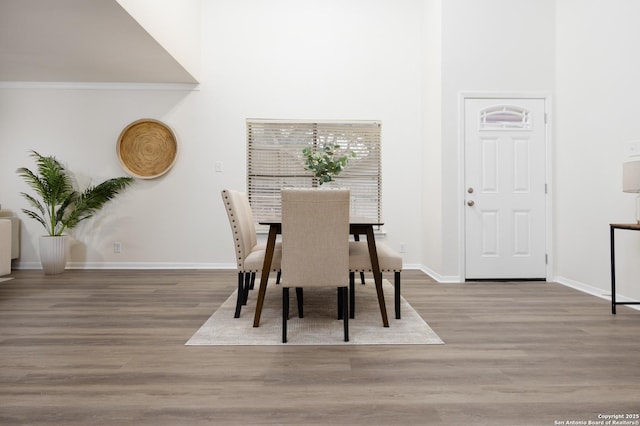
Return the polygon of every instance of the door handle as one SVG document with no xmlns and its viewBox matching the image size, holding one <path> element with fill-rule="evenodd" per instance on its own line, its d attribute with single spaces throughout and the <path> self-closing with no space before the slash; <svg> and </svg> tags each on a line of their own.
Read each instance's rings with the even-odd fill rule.
<svg viewBox="0 0 640 426">
<path fill-rule="evenodd" d="M 467 200 L 467 205 L 471 207 L 472 206 L 474 206 L 475 202 L 473 200 L 469 200 L 468 202 Z"/>
</svg>

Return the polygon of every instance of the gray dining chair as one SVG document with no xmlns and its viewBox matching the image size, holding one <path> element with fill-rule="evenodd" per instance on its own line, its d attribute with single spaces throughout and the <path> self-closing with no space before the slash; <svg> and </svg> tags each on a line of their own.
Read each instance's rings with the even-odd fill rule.
<svg viewBox="0 0 640 426">
<path fill-rule="evenodd" d="M 242 307 L 248 300 L 249 289 L 254 287 L 256 273 L 262 270 L 265 256 L 265 244 L 257 243 L 257 238 L 255 222 L 248 198 L 247 193 L 226 189 L 221 192 L 223 202 L 226 209 L 232 233 L 236 257 L 238 276 L 238 287 L 236 305 L 234 317 L 239 319 Z M 270 271 L 279 273 L 276 281 L 280 281 L 280 264 L 282 251 L 280 242 L 276 244 Z"/>
<path fill-rule="evenodd" d="M 338 289 L 338 318 L 343 318 L 344 341 L 349 341 L 348 316 L 349 230 L 349 207 L 350 191 L 346 189 L 283 189 L 281 194 L 282 198 L 282 264 L 283 307 L 282 342 L 287 343 L 287 325 L 289 313 L 289 288 L 297 288 L 299 316 L 303 317 L 302 306 L 302 289 L 306 287 L 334 287 Z"/>
<path fill-rule="evenodd" d="M 401 255 L 384 243 L 376 242 L 376 248 L 380 270 L 381 274 L 392 272 L 394 275 L 394 306 L 396 319 L 401 319 L 401 273 L 403 265 L 403 260 Z M 355 273 L 359 271 L 361 275 L 372 270 L 371 258 L 369 252 L 367 241 L 351 241 L 349 244 L 349 270 L 350 288 L 349 292 L 350 298 L 350 312 L 351 318 L 355 318 Z M 365 284 L 364 279 L 361 283 Z"/>
</svg>

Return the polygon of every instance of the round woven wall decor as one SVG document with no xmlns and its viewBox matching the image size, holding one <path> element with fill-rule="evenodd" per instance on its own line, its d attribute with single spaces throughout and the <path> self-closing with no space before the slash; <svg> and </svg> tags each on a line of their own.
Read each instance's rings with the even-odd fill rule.
<svg viewBox="0 0 640 426">
<path fill-rule="evenodd" d="M 130 124 L 121 132 L 117 145 L 117 152 L 120 163 L 131 175 L 143 179 L 150 179 L 158 177 L 166 173 L 174 165 L 177 155 L 177 142 L 173 131 L 162 122 L 151 119 L 141 119 Z"/>
</svg>

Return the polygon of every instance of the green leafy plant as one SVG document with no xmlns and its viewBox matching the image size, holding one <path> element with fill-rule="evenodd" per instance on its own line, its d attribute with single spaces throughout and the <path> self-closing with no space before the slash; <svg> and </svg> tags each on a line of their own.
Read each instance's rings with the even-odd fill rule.
<svg viewBox="0 0 640 426">
<path fill-rule="evenodd" d="M 334 177 L 344 170 L 350 158 L 354 158 L 357 155 L 352 151 L 341 150 L 339 144 L 326 144 L 320 146 L 315 150 L 310 146 L 303 148 L 303 154 L 305 159 L 306 169 L 312 171 L 319 180 L 320 186 L 324 183 L 332 181 Z"/>
<path fill-rule="evenodd" d="M 31 155 L 37 162 L 37 174 L 23 167 L 16 171 L 37 194 L 40 199 L 26 193 L 21 193 L 35 210 L 21 209 L 25 214 L 42 224 L 47 231 L 49 236 L 60 236 L 65 230 L 74 228 L 82 221 L 90 218 L 103 207 L 105 203 L 112 199 L 134 180 L 130 177 L 120 177 L 109 179 L 95 186 L 90 186 L 80 192 L 73 188 L 73 180 L 63 165 L 54 156 L 43 156 L 35 151 L 31 151 Z"/>
</svg>

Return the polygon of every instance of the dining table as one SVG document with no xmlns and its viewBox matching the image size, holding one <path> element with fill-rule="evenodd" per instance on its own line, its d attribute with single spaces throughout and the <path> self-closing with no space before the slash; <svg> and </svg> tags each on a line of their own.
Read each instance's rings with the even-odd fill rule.
<svg viewBox="0 0 640 426">
<path fill-rule="evenodd" d="M 384 327 L 389 327 L 387 313 L 382 284 L 382 275 L 380 270 L 374 234 L 375 228 L 385 224 L 378 219 L 357 217 L 351 217 L 349 225 L 349 233 L 354 236 L 354 241 L 358 241 L 361 234 L 366 236 L 376 290 L 382 321 Z M 265 250 L 264 261 L 259 286 L 254 319 L 253 327 L 259 327 L 261 314 L 264 302 L 277 237 L 282 231 L 282 222 L 280 218 L 272 218 L 270 219 L 260 220 L 259 224 L 268 226 L 269 230 Z"/>
</svg>

